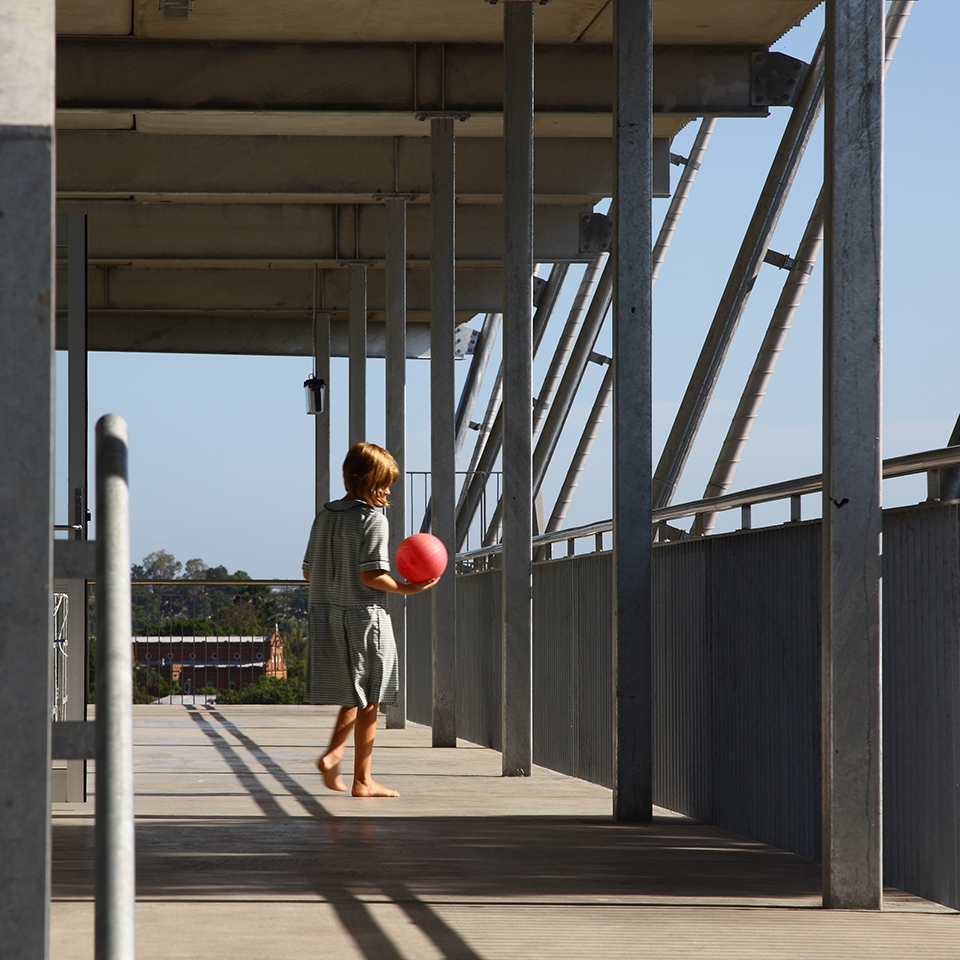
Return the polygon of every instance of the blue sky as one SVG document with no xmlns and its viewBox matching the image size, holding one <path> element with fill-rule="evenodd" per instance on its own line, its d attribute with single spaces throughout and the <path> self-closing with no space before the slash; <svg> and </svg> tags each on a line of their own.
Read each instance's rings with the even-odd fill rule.
<svg viewBox="0 0 960 960">
<path fill-rule="evenodd" d="M 90 358 L 90 423 L 106 412 L 119 413 L 130 422 L 132 557 L 164 547 L 182 560 L 195 557 L 260 577 L 297 577 L 313 509 L 313 421 L 303 412 L 302 381 L 311 372 L 309 359 L 93 353 Z M 960 410 L 960 390 L 955 369 L 960 345 L 954 284 L 956 243 L 951 228 L 960 214 L 960 183 L 953 172 L 959 144 L 957 111 L 949 107 L 954 38 L 960 34 L 960 5 L 946 0 L 921 0 L 915 6 L 888 76 L 886 103 L 884 375 L 884 457 L 944 446 Z M 655 289 L 654 372 L 654 452 L 657 457 L 688 380 L 787 117 L 779 109 L 766 120 L 720 120 Z M 736 490 L 820 470 L 821 264 L 817 265 L 733 485 Z M 677 502 L 700 497 L 786 274 L 766 265 L 755 287 L 677 493 Z M 779 252 L 794 253 L 822 180 L 822 137 L 815 131 L 772 245 Z M 610 517 L 610 420 L 605 421 L 567 520 L 572 525 Z M 408 363 L 408 468 L 429 468 L 428 364 Z M 601 368 L 591 364 L 543 493 L 548 514 L 602 376 Z M 346 360 L 333 360 L 330 392 L 334 404 L 333 455 L 336 465 L 346 448 Z M 820 9 L 778 43 L 777 48 L 809 61 L 823 25 Z M 369 361 L 368 438 L 383 441 L 382 361 Z M 538 387 L 581 271 L 574 267 L 537 361 L 534 382 Z M 916 502 L 926 494 L 920 477 L 885 483 L 884 505 Z M 57 523 L 66 517 L 63 395 L 59 391 Z M 755 513 L 755 523 L 788 519 L 785 505 L 772 505 Z M 674 152 L 686 153 L 697 129 L 693 124 L 676 137 Z M 668 201 L 657 200 L 652 214 L 657 231 Z M 609 317 L 598 349 L 608 353 Z M 816 515 L 816 498 L 805 499 L 805 515 Z M 65 379 L 63 357 L 58 354 L 58 375 Z M 457 364 L 461 381 L 468 361 Z"/>
</svg>

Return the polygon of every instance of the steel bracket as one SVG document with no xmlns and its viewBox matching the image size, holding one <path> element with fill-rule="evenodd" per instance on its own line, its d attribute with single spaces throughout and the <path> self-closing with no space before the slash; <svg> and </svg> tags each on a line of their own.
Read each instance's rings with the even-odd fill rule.
<svg viewBox="0 0 960 960">
<path fill-rule="evenodd" d="M 792 270 L 798 269 L 807 275 L 811 275 L 813 271 L 813 264 L 809 263 L 802 263 L 788 255 L 779 253 L 768 249 L 764 257 L 764 262 L 775 266 L 779 269 Z"/>
<path fill-rule="evenodd" d="M 612 239 L 612 219 L 605 214 L 593 212 L 581 213 L 580 220 L 579 253 L 583 254 L 605 252 L 610 251 Z"/>
<path fill-rule="evenodd" d="M 792 106 L 801 89 L 809 67 L 808 63 L 778 52 L 756 51 L 751 54 L 751 104 L 756 107 L 769 106 Z"/>
</svg>

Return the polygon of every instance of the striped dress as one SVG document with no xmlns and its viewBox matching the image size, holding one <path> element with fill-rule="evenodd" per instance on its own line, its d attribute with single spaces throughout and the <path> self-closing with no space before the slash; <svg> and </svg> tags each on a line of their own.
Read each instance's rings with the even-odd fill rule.
<svg viewBox="0 0 960 960">
<path fill-rule="evenodd" d="M 360 571 L 390 571 L 387 518 L 360 500 L 339 500 L 326 504 L 314 521 L 302 567 L 309 573 L 309 620 L 308 667 L 306 703 L 365 707 L 371 703 L 396 703 L 398 689 L 397 652 L 391 621 L 384 605 L 386 593 L 362 585 Z"/>
</svg>

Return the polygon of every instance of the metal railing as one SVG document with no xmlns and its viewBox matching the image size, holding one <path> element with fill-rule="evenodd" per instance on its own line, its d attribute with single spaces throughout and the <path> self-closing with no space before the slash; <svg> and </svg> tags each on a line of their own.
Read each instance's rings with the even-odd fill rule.
<svg viewBox="0 0 960 960">
<path fill-rule="evenodd" d="M 822 473 L 761 486 L 718 497 L 702 499 L 655 509 L 652 513 L 655 537 L 664 540 L 686 538 L 688 534 L 669 525 L 669 521 L 717 513 L 741 508 L 741 529 L 752 529 L 751 509 L 754 505 L 782 500 L 790 500 L 790 522 L 802 521 L 801 497 L 822 491 Z M 937 489 L 936 474 L 941 470 L 960 464 L 960 445 L 947 447 L 887 459 L 882 462 L 882 478 L 887 479 L 925 473 L 931 476 L 930 489 Z M 536 560 L 553 559 L 553 546 L 558 543 L 567 542 L 566 556 L 575 555 L 577 541 L 589 538 L 594 540 L 593 552 L 601 552 L 604 548 L 604 536 L 612 533 L 612 521 L 608 520 L 537 536 L 531 540 Z M 498 566 L 502 545 L 497 544 L 457 554 L 457 573 L 477 572 Z"/>
</svg>

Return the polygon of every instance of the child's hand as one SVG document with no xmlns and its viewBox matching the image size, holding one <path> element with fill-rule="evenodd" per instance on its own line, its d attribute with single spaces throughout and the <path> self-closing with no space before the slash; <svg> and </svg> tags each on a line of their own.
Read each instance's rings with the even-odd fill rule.
<svg viewBox="0 0 960 960">
<path fill-rule="evenodd" d="M 421 583 L 403 583 L 405 595 L 410 595 L 422 592 L 431 588 L 439 582 L 439 578 L 435 578 Z"/>
</svg>

